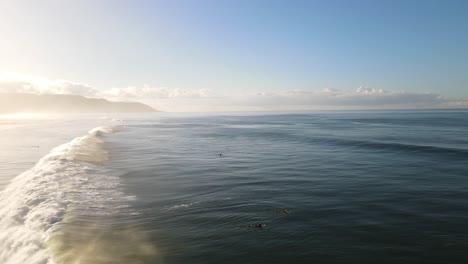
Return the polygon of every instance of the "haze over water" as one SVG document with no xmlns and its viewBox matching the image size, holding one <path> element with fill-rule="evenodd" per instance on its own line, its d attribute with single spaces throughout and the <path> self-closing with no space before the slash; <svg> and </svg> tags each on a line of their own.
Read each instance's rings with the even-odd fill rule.
<svg viewBox="0 0 468 264">
<path fill-rule="evenodd" d="M 466 263 L 468 240 L 468 182 L 465 178 L 468 173 L 468 112 L 464 110 L 440 111 L 334 112 L 304 112 L 300 113 L 191 115 L 180 114 L 96 115 L 26 119 L 1 119 L 0 224 L 0 263 L 331 263 Z M 259 223 L 267 224 L 261 229 L 247 227 Z M 288 208 L 290 214 L 279 214 L 278 210 Z"/>
<path fill-rule="evenodd" d="M 135 264 L 304 263 L 335 264 L 418 263 L 468 264 L 468 44 L 468 1 L 412 0 L 294 0 L 235 0 L 120 1 L 0 0 L 0 264 Z"/>
</svg>

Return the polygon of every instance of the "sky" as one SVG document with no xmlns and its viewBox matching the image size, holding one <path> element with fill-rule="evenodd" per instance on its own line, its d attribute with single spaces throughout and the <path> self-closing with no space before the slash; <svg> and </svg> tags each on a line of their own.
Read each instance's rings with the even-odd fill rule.
<svg viewBox="0 0 468 264">
<path fill-rule="evenodd" d="M 338 1 L 214 0 L 129 1 L 83 0 L 78 1 L 44 0 L 40 1 L 0 0 L 0 92 L 67 93 L 118 100 L 140 101 L 168 111 L 265 110 L 425 108 L 468 107 L 468 1 L 394 0 Z"/>
</svg>

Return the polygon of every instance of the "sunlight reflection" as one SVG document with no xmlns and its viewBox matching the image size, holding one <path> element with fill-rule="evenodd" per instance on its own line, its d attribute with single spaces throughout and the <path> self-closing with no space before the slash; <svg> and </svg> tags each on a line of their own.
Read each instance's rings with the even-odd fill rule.
<svg viewBox="0 0 468 264">
<path fill-rule="evenodd" d="M 0 114 L 0 119 L 40 119 L 51 118 L 52 116 L 51 114 L 37 113 L 14 113 L 10 114 Z"/>
</svg>

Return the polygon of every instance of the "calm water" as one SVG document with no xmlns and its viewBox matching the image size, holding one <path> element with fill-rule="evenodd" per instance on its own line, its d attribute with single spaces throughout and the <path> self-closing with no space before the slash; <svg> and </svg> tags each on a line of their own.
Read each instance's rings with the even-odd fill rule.
<svg viewBox="0 0 468 264">
<path fill-rule="evenodd" d="M 163 114 L 104 118 L 89 116 L 75 120 L 63 119 L 20 121 L 31 126 L 28 131 L 16 121 L 0 123 L 3 148 L 1 158 L 5 165 L 0 175 L 3 191 L 0 195 L 0 263 L 142 263 L 468 263 L 468 111 L 399 111 L 394 112 L 344 112 L 254 115 L 222 115 L 216 116 Z M 52 146 L 60 145 L 78 136 L 82 136 L 53 151 Z M 247 227 L 259 223 L 267 224 L 261 229 Z M 278 209 L 289 209 L 290 214 L 279 214 Z M 29 170 L 40 157 L 46 155 L 34 168 Z M 85 132 L 97 126 L 102 126 L 89 133 Z M 21 171 L 26 171 L 7 185 Z"/>
</svg>

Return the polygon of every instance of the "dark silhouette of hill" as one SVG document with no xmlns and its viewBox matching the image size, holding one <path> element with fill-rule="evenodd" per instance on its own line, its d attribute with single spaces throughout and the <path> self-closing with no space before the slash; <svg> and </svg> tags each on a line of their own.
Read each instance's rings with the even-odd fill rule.
<svg viewBox="0 0 468 264">
<path fill-rule="evenodd" d="M 105 112 L 155 112 L 156 110 L 144 104 L 136 102 L 113 102 L 103 99 L 91 98 L 75 95 L 42 95 L 18 93 L 0 93 L 0 113 L 76 113 Z"/>
</svg>

